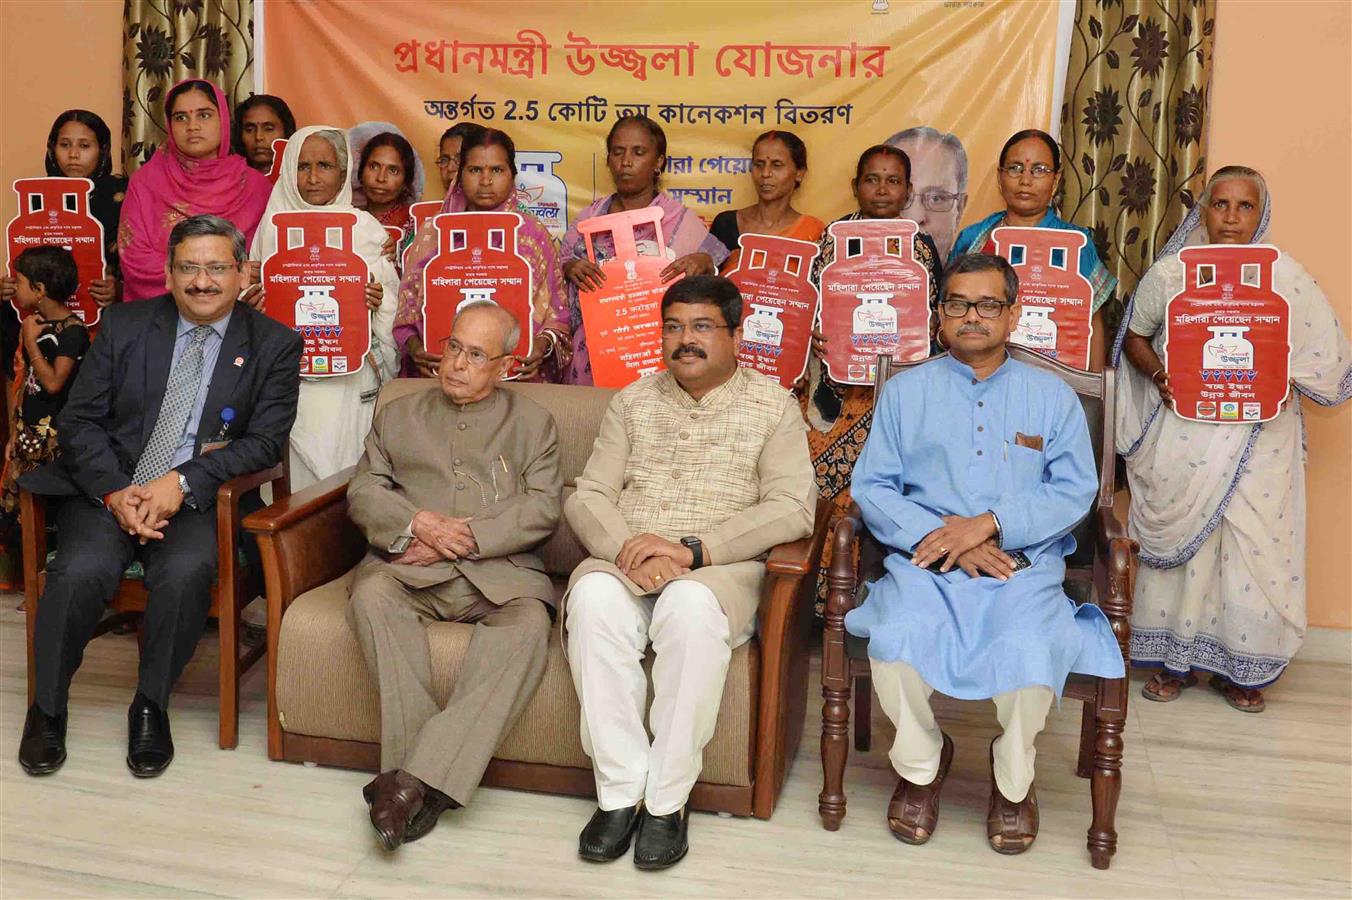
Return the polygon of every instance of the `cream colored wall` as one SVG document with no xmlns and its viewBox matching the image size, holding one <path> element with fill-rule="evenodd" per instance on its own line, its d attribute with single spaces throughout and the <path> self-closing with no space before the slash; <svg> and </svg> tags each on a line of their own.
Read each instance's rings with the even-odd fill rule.
<svg viewBox="0 0 1352 900">
<path fill-rule="evenodd" d="M 118 158 L 120 143 L 121 104 L 122 0 L 0 0 L 0 111 L 0 222 L 7 222 L 16 214 L 17 199 L 10 185 L 17 178 L 45 175 L 42 165 L 48 128 L 57 114 L 71 107 L 87 108 L 105 119 L 113 133 L 115 170 L 121 167 Z"/>
<path fill-rule="evenodd" d="M 1273 237 L 1318 278 L 1346 329 L 1352 322 L 1352 145 L 1352 76 L 1345 51 L 1352 43 L 1352 4 L 1311 0 L 1218 0 L 1215 73 L 1213 78 L 1210 156 L 1212 168 L 1233 162 L 1255 166 L 1266 174 L 1275 197 Z M 120 126 L 121 1 L 110 0 L 3 0 L 0 6 L 0 182 L 40 173 L 47 127 L 57 112 L 80 105 L 101 114 L 114 130 L 115 154 Z M 1312 624 L 1352 627 L 1352 404 L 1331 411 L 1305 403 L 1309 440 L 1309 619 Z M 16 197 L 7 189 L 0 192 L 0 222 L 15 214 Z"/>
<path fill-rule="evenodd" d="M 1352 44 L 1352 4 L 1322 0 L 1218 0 L 1211 106 L 1209 170 L 1228 164 L 1247 164 L 1264 172 L 1274 198 L 1271 238 L 1316 277 L 1346 331 L 1352 324 L 1352 96 L 1352 71 L 1346 51 Z M 1307 590 L 1310 625 L 1352 627 L 1352 402 L 1330 410 L 1305 401 L 1309 456 L 1307 472 L 1308 518 Z"/>
</svg>

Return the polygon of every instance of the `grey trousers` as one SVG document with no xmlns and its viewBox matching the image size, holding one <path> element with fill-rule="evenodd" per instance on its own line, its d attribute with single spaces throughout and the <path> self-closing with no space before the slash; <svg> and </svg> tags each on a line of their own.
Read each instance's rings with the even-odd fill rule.
<svg viewBox="0 0 1352 900">
<path fill-rule="evenodd" d="M 381 563 L 365 565 L 356 575 L 351 594 L 350 616 L 368 668 L 378 681 L 381 711 L 381 771 L 403 769 L 462 805 L 469 803 L 497 747 L 531 699 L 542 678 L 546 665 L 550 618 L 543 601 L 520 597 L 498 606 L 485 598 L 462 576 L 429 588 L 408 588 Z M 427 624 L 438 621 L 474 624 L 473 635 L 444 710 L 433 693 Z"/>
</svg>

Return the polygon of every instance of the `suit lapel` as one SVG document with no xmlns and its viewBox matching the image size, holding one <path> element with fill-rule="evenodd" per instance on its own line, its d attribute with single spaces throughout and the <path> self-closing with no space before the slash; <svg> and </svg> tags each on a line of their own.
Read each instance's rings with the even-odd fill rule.
<svg viewBox="0 0 1352 900">
<path fill-rule="evenodd" d="M 155 302 L 161 303 L 161 307 L 154 317 L 145 345 L 145 404 L 143 410 L 141 444 L 142 448 L 148 442 L 159 414 L 171 368 L 178 321 L 177 308 L 171 295 Z"/>
<path fill-rule="evenodd" d="M 245 366 L 250 363 L 251 331 L 244 306 L 237 304 L 223 339 L 211 378 L 197 433 L 198 452 L 202 443 L 214 440 L 222 428 L 221 410 L 227 405 L 234 392 Z M 243 360 L 236 366 L 236 360 Z"/>
</svg>

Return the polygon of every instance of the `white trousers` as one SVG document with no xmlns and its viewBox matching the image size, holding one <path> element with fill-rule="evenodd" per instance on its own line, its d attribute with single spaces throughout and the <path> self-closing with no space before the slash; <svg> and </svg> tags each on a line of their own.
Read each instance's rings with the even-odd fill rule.
<svg viewBox="0 0 1352 900">
<path fill-rule="evenodd" d="M 570 592 L 566 603 L 567 654 L 581 709 L 581 743 L 593 763 L 599 807 L 606 811 L 635 806 L 641 799 L 653 815 L 668 815 L 684 806 L 703 766 L 703 749 L 713 735 L 732 649 L 750 637 L 754 625 L 737 641 L 729 640 L 729 624 L 712 591 L 696 581 L 674 581 L 656 596 L 634 597 L 619 579 L 606 572 L 591 572 L 579 579 Z M 650 641 L 656 654 L 651 675 L 654 698 L 649 717 L 652 739 L 643 724 L 648 682 L 641 662 Z"/>
<path fill-rule="evenodd" d="M 874 689 L 884 712 L 896 727 L 896 739 L 888 756 L 895 770 L 909 782 L 919 785 L 929 784 L 937 776 L 942 750 L 942 733 L 934 718 L 929 699 L 933 690 L 913 667 L 904 662 L 885 662 L 870 658 Z M 1044 726 L 1054 695 L 1047 686 L 1032 686 L 996 695 L 993 699 L 1002 733 L 993 747 L 995 780 L 1001 794 L 1011 802 L 1022 802 L 1033 782 L 1036 751 L 1033 742 Z M 867 711 L 855 710 L 856 715 L 868 715 Z"/>
</svg>

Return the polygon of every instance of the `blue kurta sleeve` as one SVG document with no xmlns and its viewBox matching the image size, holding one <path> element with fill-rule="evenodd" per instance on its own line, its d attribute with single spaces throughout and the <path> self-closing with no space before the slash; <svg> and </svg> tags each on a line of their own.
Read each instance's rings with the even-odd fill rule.
<svg viewBox="0 0 1352 900">
<path fill-rule="evenodd" d="M 994 507 L 1003 531 L 1003 548 L 1015 550 L 1030 548 L 1058 538 L 1070 532 L 1088 511 L 1097 491 L 1098 483 L 1093 451 L 1083 410 L 1074 392 L 1060 384 L 1059 401 L 1052 404 L 1052 427 L 1044 438 L 1041 480 L 1037 483 L 1014 483 Z M 1034 451 L 1012 445 L 1006 451 L 1012 453 L 1030 453 Z"/>
<path fill-rule="evenodd" d="M 853 499 L 861 508 L 866 525 L 876 538 L 886 546 L 910 552 L 925 535 L 944 524 L 940 516 L 906 497 L 904 491 L 905 465 L 902 439 L 901 382 L 893 381 L 885 387 L 869 436 L 853 470 L 851 490 Z"/>
</svg>

